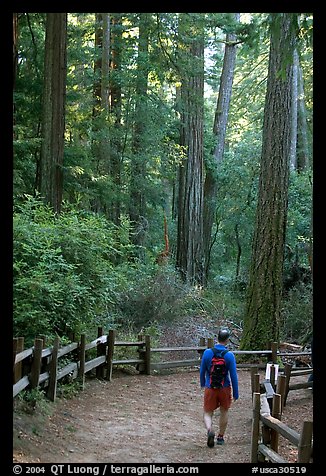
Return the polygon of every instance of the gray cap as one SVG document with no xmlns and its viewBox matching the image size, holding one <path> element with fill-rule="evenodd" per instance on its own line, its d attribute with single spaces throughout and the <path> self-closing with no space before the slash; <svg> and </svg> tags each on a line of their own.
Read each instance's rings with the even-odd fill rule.
<svg viewBox="0 0 326 476">
<path fill-rule="evenodd" d="M 219 330 L 218 335 L 218 340 L 222 342 L 225 342 L 230 337 L 230 333 L 229 329 L 225 328 L 223 328 Z"/>
</svg>

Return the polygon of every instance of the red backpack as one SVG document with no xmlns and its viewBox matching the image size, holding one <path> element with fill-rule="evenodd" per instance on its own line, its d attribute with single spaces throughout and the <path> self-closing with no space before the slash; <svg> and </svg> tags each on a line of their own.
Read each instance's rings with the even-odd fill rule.
<svg viewBox="0 0 326 476">
<path fill-rule="evenodd" d="M 214 355 L 212 359 L 210 373 L 210 385 L 212 389 L 221 388 L 224 386 L 225 378 L 228 373 L 224 356 L 229 350 L 219 350 L 214 347 L 212 350 Z"/>
</svg>

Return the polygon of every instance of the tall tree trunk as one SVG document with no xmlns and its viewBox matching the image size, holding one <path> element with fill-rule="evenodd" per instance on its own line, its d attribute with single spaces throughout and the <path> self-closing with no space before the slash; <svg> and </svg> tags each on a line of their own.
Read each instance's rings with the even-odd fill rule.
<svg viewBox="0 0 326 476">
<path fill-rule="evenodd" d="M 205 275 L 203 240 L 203 108 L 204 86 L 204 34 L 203 25 L 196 20 L 196 14 L 182 14 L 180 21 L 180 30 L 183 36 L 187 35 L 186 43 L 188 54 L 185 59 L 186 68 L 183 75 L 181 88 L 182 108 L 181 120 L 182 126 L 181 144 L 186 148 L 186 158 L 180 168 L 179 173 L 178 218 L 177 252 L 176 265 L 185 281 L 202 285 L 205 281 Z M 190 63 L 192 67 L 186 66 Z"/>
<path fill-rule="evenodd" d="M 110 56 L 110 13 L 102 13 L 103 25 L 102 53 L 102 59 L 101 82 L 101 109 L 105 112 L 105 116 L 108 116 L 109 112 L 109 78 Z"/>
<path fill-rule="evenodd" d="M 101 156 L 98 135 L 100 127 L 99 122 L 99 117 L 101 113 L 102 82 L 103 38 L 103 18 L 102 13 L 95 13 L 95 22 L 94 26 L 95 32 L 95 40 L 94 71 L 93 94 L 92 126 L 92 140 L 91 144 L 92 150 L 92 156 L 93 168 L 96 174 L 100 174 L 101 162 L 100 158 Z M 98 212 L 101 210 L 101 202 L 99 197 L 95 197 L 91 201 L 91 207 L 93 211 Z"/>
<path fill-rule="evenodd" d="M 94 98 L 93 113 L 93 117 L 95 117 L 99 114 L 101 106 L 101 87 L 102 65 L 102 56 L 103 34 L 103 26 L 102 13 L 95 13 L 95 49 L 94 72 L 93 97 Z"/>
<path fill-rule="evenodd" d="M 47 13 L 46 28 L 44 77 L 43 102 L 42 131 L 42 140 L 40 164 L 40 191 L 46 202 L 50 204 L 57 213 L 60 213 L 63 190 L 63 166 L 64 144 L 65 116 L 66 76 L 66 52 L 67 30 L 67 13 Z"/>
<path fill-rule="evenodd" d="M 285 13 L 272 14 L 269 67 L 264 117 L 261 165 L 257 208 L 246 307 L 244 322 L 244 329 L 241 345 L 243 349 L 255 349 L 266 348 L 270 340 L 277 341 L 279 337 L 279 329 L 281 306 L 284 248 L 286 227 L 288 195 L 289 161 L 291 141 L 291 112 L 293 80 L 292 76 L 293 72 L 292 63 L 295 44 L 295 31 L 293 27 L 293 14 Z"/>
<path fill-rule="evenodd" d="M 18 57 L 18 15 L 17 13 L 13 13 L 13 88 L 15 91 L 16 77 L 17 73 Z"/>
<path fill-rule="evenodd" d="M 151 14 L 147 13 L 140 13 L 139 30 L 139 37 L 137 67 L 136 99 L 135 110 L 135 115 L 133 137 L 133 158 L 131 166 L 130 187 L 130 204 L 129 215 L 132 226 L 131 241 L 137 246 L 139 246 L 139 255 L 140 259 L 144 258 L 142 248 L 147 230 L 146 209 L 143 185 L 145 178 L 146 165 L 145 161 L 146 147 L 146 140 L 145 136 L 146 128 L 146 120 L 148 79 L 149 69 L 148 58 L 149 36 Z"/>
<path fill-rule="evenodd" d="M 239 234 L 239 225 L 237 222 L 234 228 L 235 232 L 236 243 L 237 245 L 237 250 L 236 269 L 235 277 L 236 281 L 239 277 L 240 273 L 240 263 L 242 251 L 242 249 Z"/>
<path fill-rule="evenodd" d="M 299 60 L 297 51 L 294 52 L 293 69 L 293 86 L 292 84 L 293 91 L 291 112 L 292 118 L 291 138 L 290 155 L 290 168 L 295 171 L 297 167 L 297 142 L 298 120 L 298 72 Z"/>
<path fill-rule="evenodd" d="M 93 107 L 93 135 L 92 147 L 95 169 L 99 175 L 103 174 L 110 175 L 110 157 L 109 124 L 109 115 L 110 111 L 109 104 L 109 81 L 110 59 L 110 13 L 101 13 L 95 15 L 95 48 L 96 52 L 94 64 L 94 73 L 93 96 L 94 100 Z M 94 199 L 93 204 L 93 208 L 97 211 L 102 210 L 110 218 L 110 213 L 111 205 L 108 200 L 104 201 L 99 199 Z"/>
<path fill-rule="evenodd" d="M 309 165 L 309 153 L 307 120 L 307 116 L 305 102 L 304 84 L 302 70 L 301 66 L 298 60 L 298 131 L 297 154 L 297 168 L 298 172 L 306 169 Z"/>
<path fill-rule="evenodd" d="M 176 222 L 178 215 L 178 207 L 179 181 L 180 183 L 179 174 L 179 168 L 176 164 L 175 169 L 175 176 L 173 180 L 172 189 L 172 220 Z M 175 114 L 175 118 L 178 123 L 180 123 L 181 111 L 181 89 L 180 85 L 176 85 L 175 90 L 175 102 L 174 106 Z M 180 129 L 180 138 L 182 134 Z"/>
<path fill-rule="evenodd" d="M 229 32 L 226 36 L 226 41 L 222 72 L 220 82 L 219 92 L 214 121 L 213 132 L 216 138 L 216 145 L 213 152 L 213 161 L 208 165 L 206 165 L 206 174 L 204 188 L 204 226 L 203 230 L 204 236 L 204 244 L 205 262 L 206 268 L 205 272 L 206 278 L 208 278 L 212 240 L 212 229 L 215 218 L 218 196 L 218 182 L 217 173 L 219 165 L 223 158 L 228 117 L 234 75 L 236 55 L 236 35 Z M 239 23 L 240 13 L 234 13 L 234 20 Z"/>
<path fill-rule="evenodd" d="M 109 77 L 110 55 L 110 13 L 102 13 L 102 17 L 103 35 L 102 40 L 101 83 L 101 101 L 100 126 L 99 149 L 99 159 L 101 164 L 101 168 L 105 174 L 110 174 L 110 152 L 109 129 Z M 109 218 L 111 205 L 112 204 L 106 202 L 103 205 L 103 209 Z"/>
<path fill-rule="evenodd" d="M 122 36 L 122 16 L 119 12 L 112 14 L 111 43 L 111 64 L 110 69 L 112 73 L 110 79 L 110 111 L 114 121 L 114 130 L 111 135 L 110 142 L 110 148 L 111 174 L 114 187 L 114 193 L 112 205 L 111 216 L 112 221 L 118 226 L 120 223 L 121 205 L 119 196 L 121 188 L 121 157 L 122 153 L 121 134 L 121 87 L 118 76 L 121 72 L 121 58 Z"/>
<path fill-rule="evenodd" d="M 16 85 L 16 81 L 18 62 L 18 15 L 17 13 L 13 13 L 13 91 L 15 91 Z M 16 133 L 16 117 L 15 100 L 13 103 L 13 137 L 14 141 L 17 138 Z"/>
</svg>

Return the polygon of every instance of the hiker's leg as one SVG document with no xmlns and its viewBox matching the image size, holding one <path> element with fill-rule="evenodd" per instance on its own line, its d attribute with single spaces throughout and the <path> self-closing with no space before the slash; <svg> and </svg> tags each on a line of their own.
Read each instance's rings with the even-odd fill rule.
<svg viewBox="0 0 326 476">
<path fill-rule="evenodd" d="M 204 411 L 203 417 L 204 423 L 208 432 L 209 431 L 212 429 L 212 426 L 213 412 L 208 412 Z"/>
<path fill-rule="evenodd" d="M 228 387 L 224 387 L 224 388 L 220 390 L 220 407 L 219 428 L 219 436 L 223 436 L 226 430 L 228 422 L 228 411 L 230 407 L 231 403 L 231 388 L 230 386 Z"/>
<path fill-rule="evenodd" d="M 224 409 L 223 407 L 220 407 L 219 427 L 219 433 L 220 435 L 224 435 L 225 432 L 227 427 L 228 421 L 228 409 Z"/>
<path fill-rule="evenodd" d="M 214 447 L 215 441 L 214 442 L 215 434 L 215 433 L 212 427 L 213 411 L 205 411 L 204 409 L 203 419 L 206 427 L 207 433 L 207 446 L 211 448 Z"/>
<path fill-rule="evenodd" d="M 204 394 L 203 415 L 203 420 L 206 427 L 207 431 L 211 431 L 212 427 L 212 423 L 214 412 L 214 411 L 218 406 L 216 398 L 216 393 L 213 389 L 209 388 L 205 388 Z"/>
</svg>

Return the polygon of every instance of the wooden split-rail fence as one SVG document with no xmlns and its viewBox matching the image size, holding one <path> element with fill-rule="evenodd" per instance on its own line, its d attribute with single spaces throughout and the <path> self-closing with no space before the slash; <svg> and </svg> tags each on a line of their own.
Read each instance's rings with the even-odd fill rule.
<svg viewBox="0 0 326 476">
<path fill-rule="evenodd" d="M 104 378 L 110 381 L 112 376 L 113 367 L 121 365 L 134 366 L 139 373 L 147 374 L 163 369 L 182 367 L 199 367 L 202 354 L 206 348 L 213 347 L 214 343 L 214 338 L 199 338 L 199 346 L 171 347 L 156 348 L 151 346 L 151 337 L 147 335 L 139 335 L 135 341 L 120 341 L 116 339 L 116 330 L 111 330 L 105 335 L 102 327 L 98 327 L 97 338 L 90 342 L 86 342 L 86 335 L 82 334 L 79 341 L 60 347 L 60 338 L 56 338 L 51 347 L 46 347 L 45 337 L 36 338 L 32 348 L 24 350 L 24 337 L 13 338 L 13 398 L 24 390 L 31 390 L 40 386 L 46 390 L 46 394 L 49 399 L 55 401 L 58 382 L 68 375 L 70 379 L 78 379 L 84 389 L 85 374 L 95 369 L 97 378 Z M 277 344 L 273 342 L 270 349 L 258 351 L 248 351 L 232 350 L 236 354 L 247 354 L 261 357 L 275 363 L 280 355 L 293 355 L 289 353 L 280 353 L 277 348 Z M 193 358 L 183 358 L 176 360 L 157 361 L 159 354 L 167 354 L 178 354 L 191 353 Z M 266 368 L 266 362 L 260 364 L 238 363 L 239 368 L 243 367 Z M 130 357 L 132 349 L 134 355 Z M 123 355 L 130 354 L 127 358 Z"/>
<path fill-rule="evenodd" d="M 107 335 L 103 335 L 103 329 L 99 326 L 97 338 L 87 343 L 85 334 L 82 334 L 79 342 L 73 342 L 65 346 L 60 347 L 60 338 L 55 338 L 53 346 L 45 348 L 45 338 L 36 338 L 32 348 L 24 350 L 24 338 L 13 338 L 13 398 L 26 389 L 30 390 L 41 386 L 46 389 L 46 396 L 53 401 L 56 397 L 57 383 L 69 374 L 70 379 L 79 379 L 83 389 L 85 381 L 85 375 L 95 368 L 97 377 L 111 380 L 113 367 L 121 365 L 135 366 L 139 373 L 149 374 L 154 370 L 180 366 L 199 365 L 201 353 L 209 346 L 214 344 L 210 342 L 206 345 L 205 339 L 200 339 L 200 345 L 192 347 L 152 348 L 150 336 L 139 335 L 137 341 L 116 341 L 116 331 L 111 329 Z M 164 362 L 151 362 L 151 354 L 161 352 L 181 351 L 195 351 L 199 354 L 197 358 Z M 114 358 L 118 348 L 129 349 L 136 349 L 137 356 L 125 358 Z M 96 349 L 96 357 L 91 355 L 91 349 Z M 60 363 L 69 360 L 69 364 Z"/>
<path fill-rule="evenodd" d="M 289 370 L 279 374 L 275 385 L 275 369 L 272 365 L 269 379 L 260 382 L 260 376 L 256 369 L 251 369 L 251 381 L 253 401 L 253 412 L 251 442 L 251 463 L 265 462 L 276 463 L 290 463 L 279 454 L 279 436 L 282 436 L 297 448 L 297 463 L 308 463 L 312 462 L 313 454 L 313 421 L 303 421 L 301 434 L 286 425 L 281 421 L 281 418 L 289 389 Z M 305 385 L 297 388 L 308 388 Z"/>
<path fill-rule="evenodd" d="M 313 388 L 313 379 L 308 380 L 304 382 L 299 382 L 293 383 L 293 378 L 303 376 L 311 376 L 313 373 L 313 368 L 308 368 L 298 369 L 294 368 L 291 364 L 285 363 L 284 369 L 285 383 L 284 406 L 285 406 L 287 401 L 288 395 L 290 390 L 296 390 L 308 388 Z"/>
</svg>

